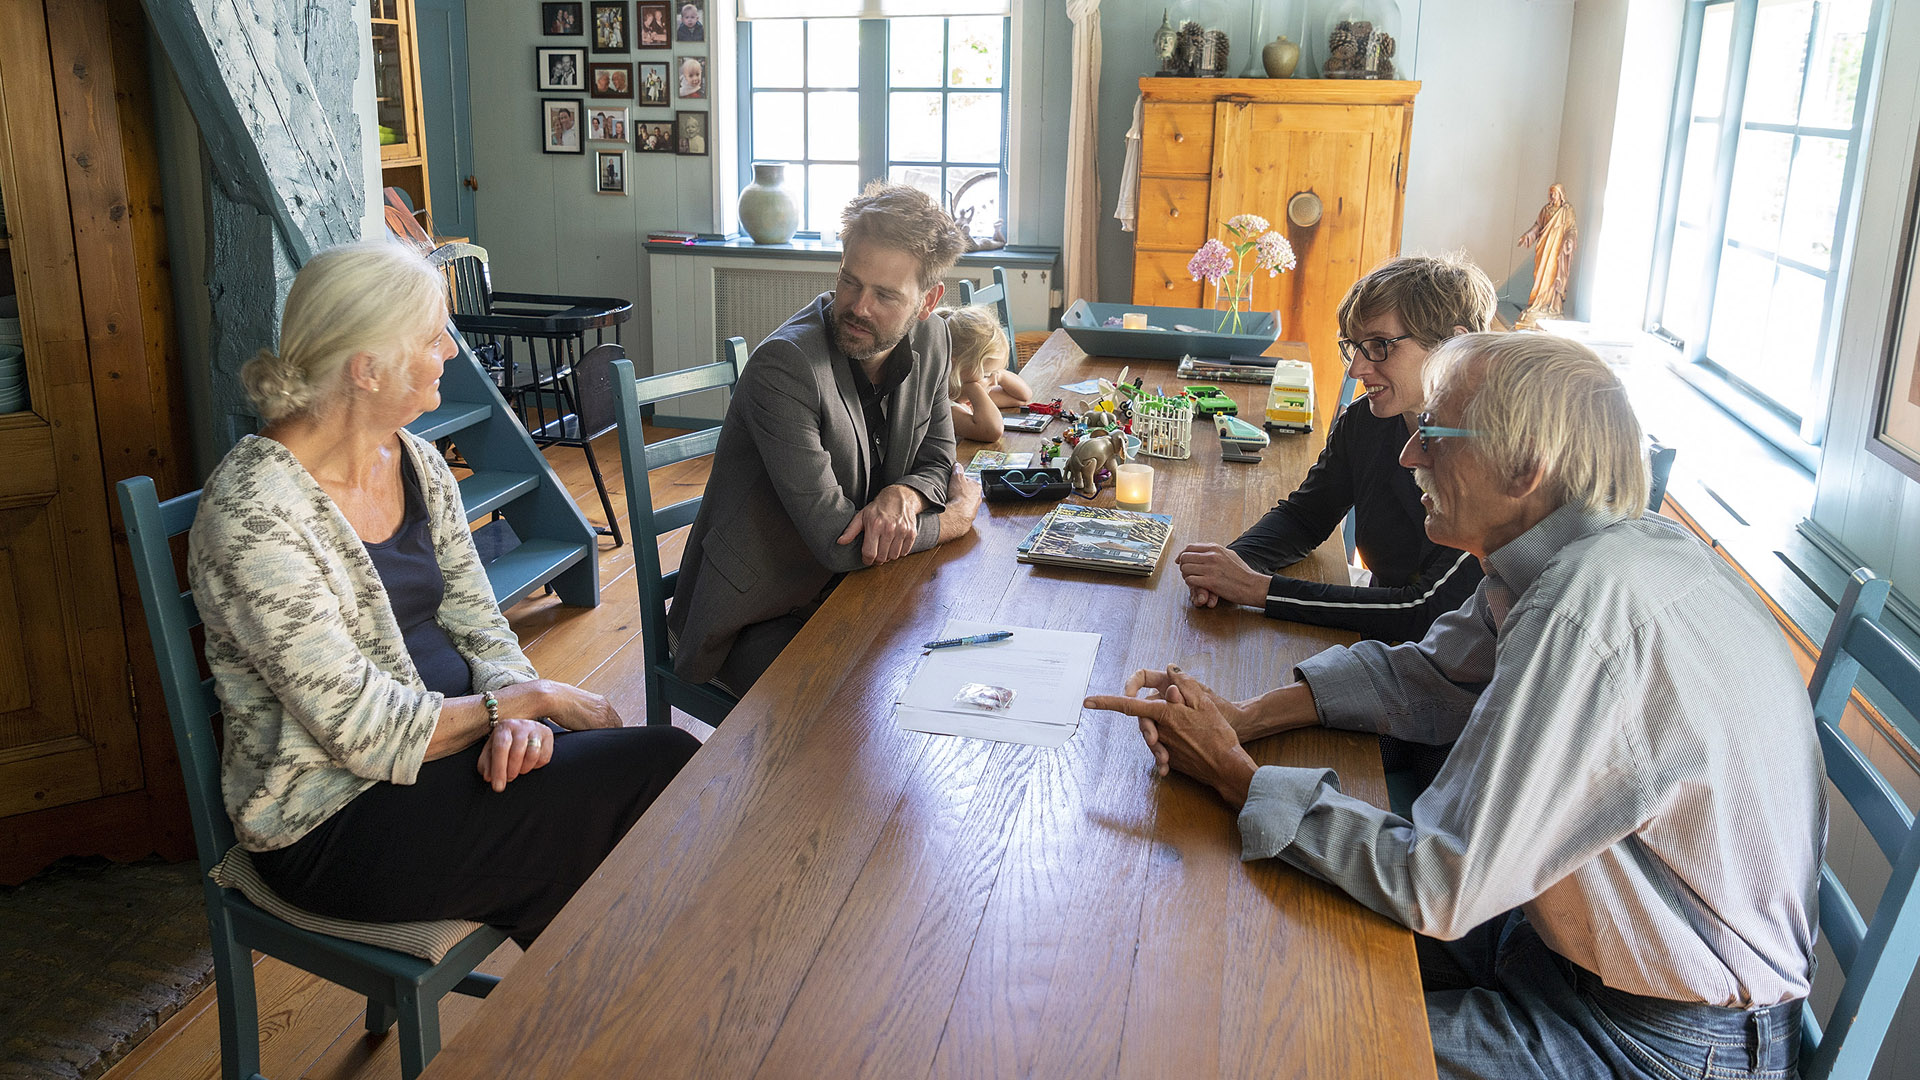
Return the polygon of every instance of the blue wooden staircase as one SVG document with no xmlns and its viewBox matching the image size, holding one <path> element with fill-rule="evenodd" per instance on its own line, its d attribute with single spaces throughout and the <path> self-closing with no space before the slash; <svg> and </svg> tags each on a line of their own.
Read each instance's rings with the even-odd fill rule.
<svg viewBox="0 0 1920 1080">
<path fill-rule="evenodd" d="M 440 382 L 442 405 L 408 425 L 411 432 L 428 440 L 449 439 L 473 474 L 459 482 L 469 523 L 499 510 L 522 543 L 485 563 L 497 602 L 503 610 L 548 583 L 566 605 L 597 607 L 599 592 L 595 532 L 459 334 L 450 326 L 459 354 L 448 361 Z"/>
</svg>

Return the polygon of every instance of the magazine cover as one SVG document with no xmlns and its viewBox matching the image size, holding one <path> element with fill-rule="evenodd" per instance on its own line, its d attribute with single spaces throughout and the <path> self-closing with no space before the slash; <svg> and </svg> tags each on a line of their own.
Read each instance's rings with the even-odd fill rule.
<svg viewBox="0 0 1920 1080">
<path fill-rule="evenodd" d="M 1145 576 L 1153 572 L 1171 535 L 1170 516 L 1093 506 L 1064 504 L 1055 508 L 1023 545 L 1017 559 L 1022 562 L 1085 568 Z"/>
</svg>

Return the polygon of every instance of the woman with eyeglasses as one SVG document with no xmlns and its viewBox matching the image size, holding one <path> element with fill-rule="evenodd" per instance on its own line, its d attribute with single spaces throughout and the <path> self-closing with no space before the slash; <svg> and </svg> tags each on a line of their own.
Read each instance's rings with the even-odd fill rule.
<svg viewBox="0 0 1920 1080">
<path fill-rule="evenodd" d="M 1435 544 L 1425 535 L 1419 488 L 1398 459 L 1424 407 L 1422 373 L 1427 354 L 1451 335 L 1488 329 L 1497 302 L 1493 285 L 1482 271 L 1461 257 L 1405 256 L 1378 266 L 1351 288 L 1340 306 L 1341 350 L 1349 372 L 1366 394 L 1333 424 L 1322 453 L 1299 487 L 1229 545 L 1191 544 L 1176 557 L 1195 606 L 1210 607 L 1223 601 L 1262 608 L 1269 617 L 1342 628 L 1385 641 L 1420 640 L 1435 619 L 1467 601 L 1483 575 L 1479 564 L 1464 552 Z M 1281 570 L 1307 555 L 1339 529 L 1350 508 L 1355 516 L 1355 546 L 1371 578 L 1364 584 L 1324 584 L 1287 577 Z"/>
</svg>

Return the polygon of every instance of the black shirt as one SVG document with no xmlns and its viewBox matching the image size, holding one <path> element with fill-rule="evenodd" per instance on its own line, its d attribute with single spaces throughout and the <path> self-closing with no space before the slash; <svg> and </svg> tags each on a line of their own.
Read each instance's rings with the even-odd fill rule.
<svg viewBox="0 0 1920 1080">
<path fill-rule="evenodd" d="M 387 592 L 407 650 L 426 688 L 452 698 L 471 693 L 471 670 L 435 617 L 445 593 L 445 578 L 437 561 L 426 504 L 410 453 L 403 450 L 401 456 L 405 506 L 402 523 L 394 535 L 382 542 L 363 542 Z"/>
<path fill-rule="evenodd" d="M 824 312 L 829 331 L 828 340 L 834 355 L 848 365 L 853 385 L 859 396 L 865 420 L 869 457 L 869 465 L 866 495 L 871 500 L 878 492 L 878 479 L 885 457 L 887 423 L 893 394 L 912 372 L 913 352 L 909 338 L 904 336 L 889 354 L 881 369 L 880 380 L 877 384 L 868 379 L 863 363 L 842 353 L 832 334 L 833 316 L 830 304 Z"/>
<path fill-rule="evenodd" d="M 1484 574 L 1478 560 L 1464 552 L 1433 543 L 1424 533 L 1425 512 L 1411 470 L 1398 463 L 1409 432 L 1401 416 L 1376 417 L 1365 402 L 1356 402 L 1335 422 L 1321 455 L 1296 490 L 1230 545 L 1253 569 L 1273 574 L 1264 611 L 1270 617 L 1343 628 L 1385 641 L 1419 641 L 1436 618 L 1465 604 Z M 1373 576 L 1374 586 L 1326 585 L 1287 577 L 1274 572 L 1306 556 L 1340 527 L 1350 507 L 1356 514 L 1356 548 Z"/>
</svg>

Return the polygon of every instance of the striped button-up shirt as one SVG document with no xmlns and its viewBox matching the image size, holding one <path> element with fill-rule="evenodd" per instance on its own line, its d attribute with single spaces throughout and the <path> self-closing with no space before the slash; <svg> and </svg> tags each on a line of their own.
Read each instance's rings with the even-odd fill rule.
<svg viewBox="0 0 1920 1080">
<path fill-rule="evenodd" d="M 1277 857 L 1335 883 L 1361 902 L 1423 934 L 1450 939 L 1511 908 L 1522 907 L 1548 946 L 1620 990 L 1661 998 L 1742 1008 L 1805 997 L 1812 977 L 1819 866 L 1827 822 L 1823 769 L 1806 693 L 1779 627 L 1749 588 L 1710 550 L 1666 518 L 1615 520 L 1565 506 L 1485 560 L 1488 574 L 1466 606 L 1438 621 L 1423 641 L 1390 647 L 1369 640 L 1314 656 L 1299 666 L 1325 725 L 1432 743 L 1459 740 L 1431 788 L 1414 803 L 1411 822 L 1342 794 L 1332 770 L 1261 767 L 1240 820 L 1244 858 Z"/>
</svg>

